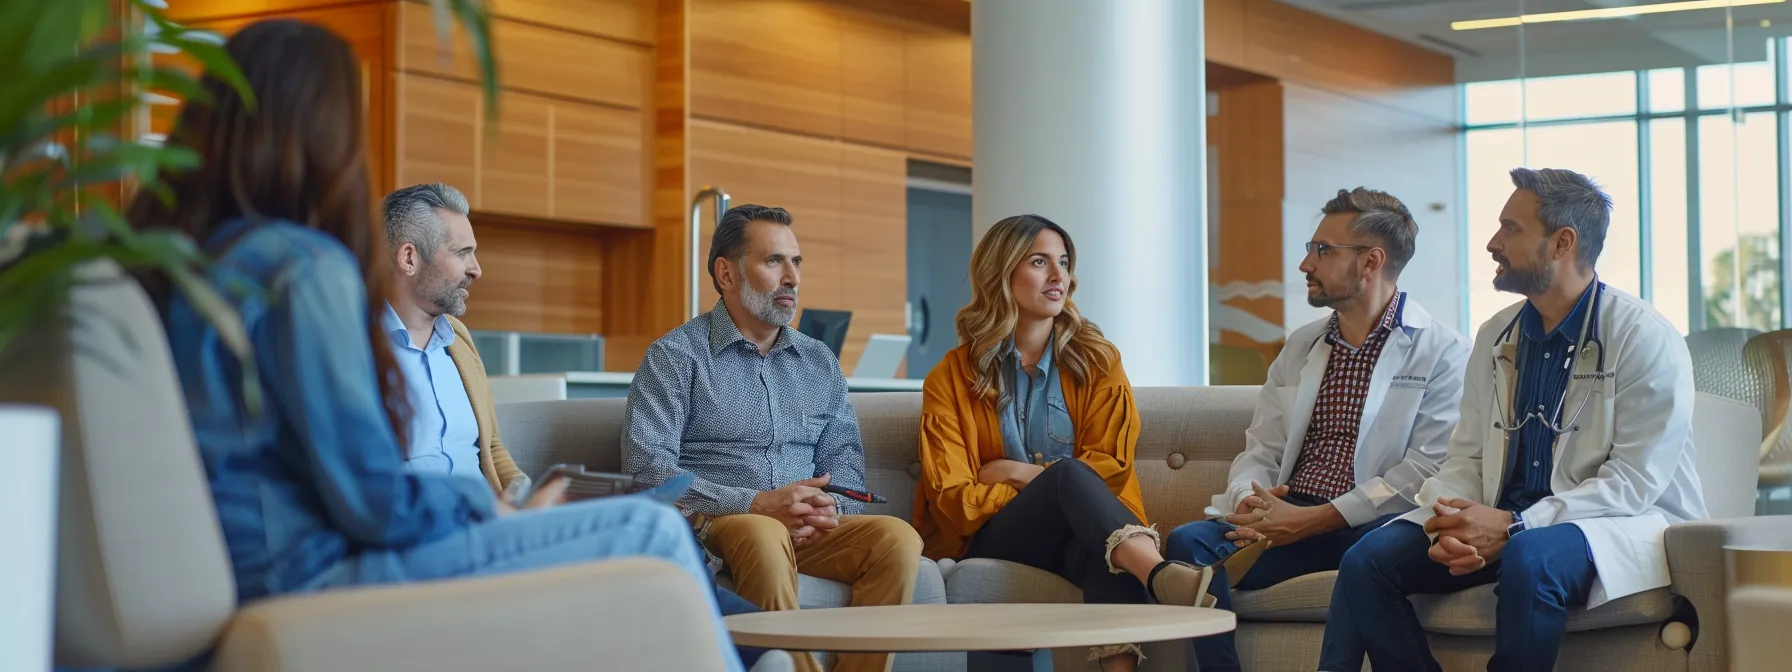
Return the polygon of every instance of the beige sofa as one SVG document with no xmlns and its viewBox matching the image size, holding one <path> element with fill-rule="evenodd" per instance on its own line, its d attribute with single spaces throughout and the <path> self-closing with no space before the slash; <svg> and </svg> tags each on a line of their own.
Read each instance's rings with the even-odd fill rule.
<svg viewBox="0 0 1792 672">
<path fill-rule="evenodd" d="M 1675 585 L 1615 601 L 1593 611 L 1573 610 L 1558 669 L 1669 670 L 1725 670 L 1726 653 L 1723 544 L 1792 538 L 1792 518 L 1759 518 L 1686 524 L 1670 529 L 1666 539 Z M 1164 530 L 1199 518 L 1212 494 L 1223 489 L 1231 461 L 1244 445 L 1244 433 L 1252 417 L 1256 388 L 1242 387 L 1139 388 L 1137 398 L 1144 424 L 1136 458 L 1149 517 Z M 501 406 L 498 413 L 506 442 L 520 466 L 532 474 L 555 462 L 578 462 L 601 469 L 617 469 L 623 399 L 539 402 Z M 1312 671 L 1316 664 L 1334 572 L 1328 572 L 1237 595 L 1240 654 L 1247 670 Z M 1741 402 L 1701 395 L 1695 439 L 1701 447 L 1700 469 L 1712 508 L 1721 515 L 1746 516 L 1751 506 L 1759 412 Z M 891 500 L 874 512 L 905 517 L 910 516 L 918 467 L 915 460 L 920 399 L 919 393 L 862 393 L 852 395 L 866 445 L 870 488 Z M 1414 599 L 1441 663 L 1450 670 L 1483 669 L 1490 654 L 1494 597 L 1490 586 L 1450 596 Z M 948 602 L 1080 602 L 1079 590 L 1056 576 L 1009 562 L 973 560 L 940 563 Z M 804 576 L 799 589 L 804 607 L 844 606 L 846 587 Z M 1147 645 L 1146 670 L 1184 671 L 1188 646 L 1177 641 Z M 897 670 L 959 670 L 963 656 L 910 654 L 897 657 Z M 1094 669 L 1083 650 L 1056 651 L 1057 669 Z M 1697 634 L 1690 648 L 1664 645 L 1666 639 L 1677 644 Z"/>
<path fill-rule="evenodd" d="M 145 294 L 108 263 L 91 268 L 68 301 L 72 322 L 29 330 L 17 344 L 31 356 L 9 359 L 0 374 L 0 401 L 54 407 L 62 417 L 55 596 L 54 659 L 58 667 L 148 669 L 185 661 L 216 647 L 210 668 L 222 672 L 337 672 L 353 670 L 428 670 L 432 672 L 590 669 L 596 659 L 607 669 L 717 670 L 735 652 L 706 630 L 690 626 L 709 617 L 708 589 L 670 562 L 646 559 L 595 562 L 489 578 L 334 591 L 269 599 L 238 609 L 228 557 L 162 329 Z"/>
</svg>

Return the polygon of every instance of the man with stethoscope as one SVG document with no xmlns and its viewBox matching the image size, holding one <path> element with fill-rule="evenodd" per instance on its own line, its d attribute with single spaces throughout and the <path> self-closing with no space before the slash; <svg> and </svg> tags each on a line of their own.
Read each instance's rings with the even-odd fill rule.
<svg viewBox="0 0 1792 672">
<path fill-rule="evenodd" d="M 1643 300 L 1600 283 L 1593 270 L 1608 228 L 1611 200 L 1591 179 L 1572 171 L 1518 169 L 1510 173 L 1516 188 L 1487 247 L 1499 267 L 1494 286 L 1528 299 L 1499 313 L 1479 329 L 1467 372 L 1459 421 L 1442 468 L 1419 491 L 1420 508 L 1365 537 L 1347 553 L 1333 591 L 1319 670 L 1358 670 L 1366 653 L 1375 670 L 1438 670 L 1408 595 L 1454 592 L 1495 583 L 1496 640 L 1489 670 L 1552 670 L 1571 606 L 1595 607 L 1618 598 L 1670 584 L 1662 536 L 1669 524 L 1707 517 L 1694 464 L 1691 426 L 1694 398 L 1690 356 L 1677 329 Z"/>
<path fill-rule="evenodd" d="M 1165 557 L 1201 566 L 1221 567 L 1210 587 L 1221 609 L 1231 609 L 1231 582 L 1240 590 L 1259 590 L 1305 575 L 1335 570 L 1349 546 L 1393 517 L 1411 510 L 1422 483 L 1436 472 L 1457 419 L 1470 342 L 1462 334 L 1434 320 L 1415 300 L 1397 288 L 1401 271 L 1415 253 L 1418 225 L 1405 204 L 1386 192 L 1360 188 L 1342 191 L 1326 205 L 1299 269 L 1307 276 L 1307 303 L 1333 309 L 1331 315 L 1295 330 L 1269 369 L 1242 452 L 1230 467 L 1228 488 L 1214 496 L 1209 519 L 1177 527 L 1165 541 Z M 1195 657 L 1202 672 L 1223 672 L 1241 669 L 1232 633 L 1193 640 Z M 1232 557 L 1239 547 L 1253 544 L 1260 555 Z"/>
</svg>

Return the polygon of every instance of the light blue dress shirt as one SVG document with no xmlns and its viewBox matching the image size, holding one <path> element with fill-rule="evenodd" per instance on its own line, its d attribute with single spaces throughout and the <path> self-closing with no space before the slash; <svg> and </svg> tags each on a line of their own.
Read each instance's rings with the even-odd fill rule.
<svg viewBox="0 0 1792 672">
<path fill-rule="evenodd" d="M 423 349 L 416 347 L 409 332 L 389 303 L 382 317 L 382 327 L 390 337 L 397 364 L 403 375 L 411 413 L 407 423 L 406 467 L 417 471 L 442 473 L 483 479 L 478 453 L 478 425 L 462 379 L 447 349 L 455 340 L 454 331 L 445 316 L 437 316 L 432 334 Z"/>
</svg>

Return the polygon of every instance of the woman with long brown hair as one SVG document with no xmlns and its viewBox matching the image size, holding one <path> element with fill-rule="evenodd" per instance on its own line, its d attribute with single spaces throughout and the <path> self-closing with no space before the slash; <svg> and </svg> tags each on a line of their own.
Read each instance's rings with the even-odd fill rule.
<svg viewBox="0 0 1792 672">
<path fill-rule="evenodd" d="M 325 29 L 293 21 L 267 21 L 244 28 L 225 44 L 253 92 L 253 106 L 222 80 L 209 74 L 201 82 L 210 102 L 190 102 L 182 109 L 171 138 L 201 155 L 202 166 L 170 179 L 171 199 L 144 192 L 130 208 L 136 226 L 184 230 L 217 259 L 206 278 L 239 312 L 255 357 L 239 362 L 188 296 L 152 279 L 149 284 L 163 306 L 165 325 L 243 603 L 284 593 L 494 574 L 618 556 L 655 556 L 675 561 L 705 586 L 709 579 L 688 526 L 672 508 L 641 498 L 611 498 L 550 507 L 565 487 L 545 484 L 523 512 L 500 501 L 481 479 L 406 471 L 396 428 L 403 427 L 402 384 L 375 312 L 384 308 L 382 236 L 374 234 L 362 115 L 360 67 L 345 41 Z M 728 639 L 717 615 L 713 625 L 725 646 Z M 259 411 L 242 400 L 260 397 Z M 732 671 L 740 661 L 724 654 Z"/>
<path fill-rule="evenodd" d="M 1211 571 L 1165 560 L 1159 552 L 1157 531 L 1146 524 L 1133 459 L 1140 421 L 1118 351 L 1071 301 L 1075 288 L 1075 246 L 1064 228 L 1038 215 L 1021 215 L 995 223 L 976 247 L 971 262 L 972 301 L 956 316 L 960 345 L 935 367 L 925 380 L 920 439 L 922 472 L 914 517 L 930 558 L 991 558 L 1021 563 L 1058 574 L 1081 588 L 1087 603 L 1158 603 L 1199 606 Z M 1139 651 L 1135 644 L 1096 648 L 1091 655 L 1106 670 L 1135 670 Z"/>
</svg>

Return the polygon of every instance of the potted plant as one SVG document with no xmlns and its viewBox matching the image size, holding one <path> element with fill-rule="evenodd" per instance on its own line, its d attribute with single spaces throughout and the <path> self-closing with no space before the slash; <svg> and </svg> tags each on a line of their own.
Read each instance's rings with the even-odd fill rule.
<svg viewBox="0 0 1792 672">
<path fill-rule="evenodd" d="M 0 503 L 8 518 L 5 536 L 19 552 L 0 554 L 0 571 L 26 592 L 0 600 L 0 622 L 19 624 L 0 648 L 0 670 L 49 669 L 52 547 L 59 476 L 56 455 L 67 461 L 76 447 L 71 352 L 102 361 L 128 363 L 136 359 L 134 335 L 100 304 L 70 299 L 93 287 L 131 283 L 129 271 L 154 270 L 166 275 L 212 323 L 239 358 L 251 354 L 239 316 L 203 279 L 207 260 L 190 238 L 171 231 L 136 231 L 121 215 L 122 205 L 139 189 L 168 196 L 160 176 L 197 166 L 197 153 L 134 133 L 132 121 L 146 117 L 146 97 L 154 93 L 192 101 L 204 95 L 195 76 L 149 54 L 176 54 L 192 60 L 248 97 L 247 85 L 215 34 L 189 29 L 167 18 L 162 0 L 31 0 L 0 3 L 0 63 L 7 63 L 6 84 L 0 88 L 0 440 L 10 464 Z M 486 11 L 481 0 L 432 0 L 444 40 L 456 21 L 464 28 L 484 76 L 489 109 L 495 110 L 497 86 Z M 56 430 L 56 412 L 63 418 L 60 439 Z"/>
</svg>

